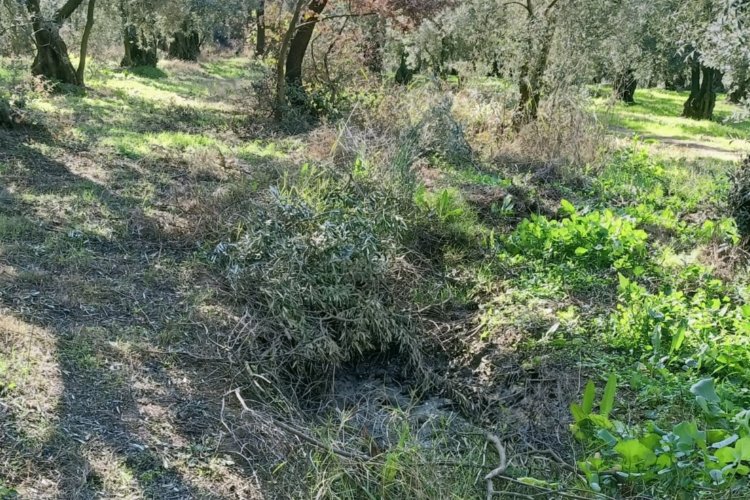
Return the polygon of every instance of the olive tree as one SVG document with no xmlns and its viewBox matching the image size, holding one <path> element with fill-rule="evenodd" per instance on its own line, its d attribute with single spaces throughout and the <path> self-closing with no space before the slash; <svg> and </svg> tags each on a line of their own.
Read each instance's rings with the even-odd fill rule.
<svg viewBox="0 0 750 500">
<path fill-rule="evenodd" d="M 94 19 L 94 0 L 89 0 L 88 15 L 82 47 L 79 68 L 74 68 L 70 60 L 67 46 L 60 33 L 61 29 L 66 22 L 84 2 L 84 0 L 68 0 L 49 14 L 42 9 L 41 0 L 26 0 L 26 7 L 31 23 L 33 39 L 36 51 L 32 67 L 32 73 L 55 82 L 76 85 L 82 85 L 83 70 L 85 66 L 86 46 Z"/>
</svg>

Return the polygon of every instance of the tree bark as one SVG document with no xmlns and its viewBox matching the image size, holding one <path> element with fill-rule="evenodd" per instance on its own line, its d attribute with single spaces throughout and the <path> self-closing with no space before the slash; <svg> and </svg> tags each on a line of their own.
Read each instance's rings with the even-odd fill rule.
<svg viewBox="0 0 750 500">
<path fill-rule="evenodd" d="M 743 65 L 735 71 L 734 79 L 735 81 L 732 88 L 727 97 L 727 101 L 737 104 L 741 103 L 748 95 L 748 90 L 750 79 L 748 76 L 748 66 Z"/>
<path fill-rule="evenodd" d="M 260 0 L 259 5 L 256 11 L 256 23 L 257 31 L 255 57 L 263 58 L 265 56 L 266 48 L 266 35 L 265 12 L 265 0 Z"/>
<path fill-rule="evenodd" d="M 286 59 L 285 77 L 287 89 L 287 96 L 291 104 L 295 106 L 305 106 L 307 99 L 303 84 L 303 62 L 306 53 L 316 25 L 320 18 L 321 14 L 329 0 L 312 0 L 309 4 L 307 13 L 302 18 L 302 22 L 297 28 L 291 41 Z"/>
<path fill-rule="evenodd" d="M 27 0 L 26 5 L 32 20 L 33 36 L 36 47 L 36 54 L 32 66 L 32 74 L 57 82 L 67 84 L 80 85 L 76 71 L 73 67 L 68 54 L 68 49 L 59 32 L 63 24 L 84 0 L 69 0 L 53 15 L 52 19 L 45 19 L 41 13 L 40 0 Z"/>
<path fill-rule="evenodd" d="M 85 86 L 85 71 L 89 39 L 93 27 L 95 16 L 94 17 L 96 0 L 88 0 L 86 24 L 84 30 L 81 42 L 79 64 L 77 70 L 77 75 L 78 81 L 81 86 Z"/>
<path fill-rule="evenodd" d="M 616 98 L 628 104 L 635 104 L 634 96 L 637 86 L 637 80 L 632 69 L 628 68 L 628 69 L 618 74 L 613 83 L 613 90 Z"/>
<path fill-rule="evenodd" d="M 704 66 L 698 61 L 694 60 L 691 69 L 691 90 L 688 98 L 684 105 L 683 112 L 684 117 L 701 120 L 705 118 L 709 120 L 713 118 L 713 112 L 716 100 L 716 79 L 719 73 L 717 70 Z"/>
<path fill-rule="evenodd" d="M 148 47 L 142 47 L 137 27 L 133 25 L 129 25 L 124 28 L 124 56 L 121 62 L 121 67 L 137 67 L 146 66 L 155 68 L 158 62 L 157 49 L 155 43 Z"/>
<path fill-rule="evenodd" d="M 197 61 L 200 54 L 201 39 L 200 34 L 195 31 L 190 29 L 187 25 L 183 25 L 183 30 L 174 34 L 168 50 L 169 57 L 186 61 Z"/>
<path fill-rule="evenodd" d="M 287 104 L 287 91 L 285 69 L 285 63 L 290 45 L 296 31 L 300 16 L 306 0 L 297 0 L 291 21 L 282 39 L 276 65 L 276 97 L 274 107 L 274 114 L 276 119 L 280 121 L 283 117 Z"/>
<path fill-rule="evenodd" d="M 522 66 L 519 76 L 519 89 L 520 99 L 513 116 L 513 127 L 517 132 L 526 124 L 537 120 L 539 104 L 541 100 L 543 80 L 547 68 L 548 60 L 555 29 L 554 25 L 549 21 L 545 21 L 547 24 L 542 35 L 537 53 L 528 55 L 531 60 Z M 529 53 L 533 50 L 530 46 Z"/>
</svg>

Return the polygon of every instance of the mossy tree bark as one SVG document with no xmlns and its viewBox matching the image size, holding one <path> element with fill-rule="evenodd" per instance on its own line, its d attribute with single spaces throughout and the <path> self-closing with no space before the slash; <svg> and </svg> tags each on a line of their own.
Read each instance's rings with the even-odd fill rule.
<svg viewBox="0 0 750 500">
<path fill-rule="evenodd" d="M 143 66 L 156 67 L 158 61 L 157 48 L 155 42 L 146 48 L 142 43 L 138 28 L 134 25 L 126 25 L 123 32 L 124 50 L 124 55 L 120 65 L 123 67 L 139 67 Z"/>
<path fill-rule="evenodd" d="M 128 5 L 124 0 L 120 0 L 120 8 L 123 30 L 123 40 L 124 54 L 120 64 L 121 67 L 131 68 L 138 67 L 149 67 L 156 68 L 158 61 L 158 55 L 157 51 L 158 45 L 156 39 L 147 40 L 139 26 L 139 16 L 135 13 L 130 11 Z"/>
<path fill-rule="evenodd" d="M 551 48 L 556 29 L 556 14 L 555 10 L 558 0 L 549 0 L 540 15 L 535 0 L 528 0 L 524 2 L 509 2 L 525 7 L 530 32 L 539 32 L 538 39 L 531 36 L 526 39 L 525 60 L 518 75 L 519 95 L 519 101 L 512 118 L 512 128 L 518 132 L 524 125 L 537 120 L 539 106 L 543 92 L 544 78 L 547 68 Z"/>
<path fill-rule="evenodd" d="M 529 61 L 522 66 L 519 76 L 519 102 L 513 116 L 513 130 L 520 130 L 525 124 L 536 121 L 543 91 L 544 76 L 547 70 L 548 60 L 555 29 L 554 25 L 547 24 L 540 39 L 538 48 L 532 52 L 530 46 Z"/>
</svg>

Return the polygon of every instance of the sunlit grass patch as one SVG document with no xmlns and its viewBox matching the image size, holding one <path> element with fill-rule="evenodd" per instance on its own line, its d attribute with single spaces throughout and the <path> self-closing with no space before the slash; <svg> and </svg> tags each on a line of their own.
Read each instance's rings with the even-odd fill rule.
<svg viewBox="0 0 750 500">
<path fill-rule="evenodd" d="M 245 143 L 238 147 L 235 152 L 238 158 L 249 161 L 259 159 L 278 159 L 286 157 L 287 155 L 284 145 L 280 145 L 275 142 L 270 142 L 264 143 L 257 141 Z"/>
<path fill-rule="evenodd" d="M 227 149 L 224 145 L 212 137 L 201 134 L 191 134 L 180 132 L 138 133 L 123 129 L 113 129 L 108 137 L 102 138 L 100 145 L 113 148 L 118 153 L 130 158 L 137 159 L 147 156 L 157 149 L 181 151 L 182 152 L 203 149 Z"/>
<path fill-rule="evenodd" d="M 720 156 L 750 149 L 750 122 L 746 120 L 739 120 L 736 116 L 739 110 L 737 106 L 727 102 L 723 94 L 718 97 L 714 114 L 714 120 L 694 120 L 681 117 L 684 103 L 688 96 L 688 92 L 669 91 L 661 89 L 638 89 L 636 93 L 635 104 L 612 103 L 608 97 L 595 98 L 595 108 L 600 118 L 612 128 L 623 129 L 636 133 L 648 141 L 673 147 L 685 156 Z M 601 95 L 608 95 L 605 88 Z"/>
<path fill-rule="evenodd" d="M 200 67 L 207 73 L 212 76 L 224 79 L 246 79 L 250 80 L 258 77 L 260 73 L 258 72 L 247 58 L 229 58 L 227 59 L 220 59 L 200 64 Z"/>
</svg>

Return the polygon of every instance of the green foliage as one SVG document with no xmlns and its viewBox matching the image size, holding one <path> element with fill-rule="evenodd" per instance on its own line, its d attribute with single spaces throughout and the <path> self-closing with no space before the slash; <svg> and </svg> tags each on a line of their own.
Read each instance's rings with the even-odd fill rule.
<svg viewBox="0 0 750 500">
<path fill-rule="evenodd" d="M 630 147 L 617 152 L 597 178 L 596 185 L 600 195 L 607 200 L 637 200 L 641 203 L 661 203 L 666 193 L 670 191 L 669 177 L 663 165 L 658 161 L 648 154 L 647 150 L 636 143 Z"/>
<path fill-rule="evenodd" d="M 457 189 L 449 188 L 443 189 L 437 192 L 427 191 L 425 187 L 420 185 L 415 194 L 415 201 L 418 206 L 431 212 L 443 223 L 449 224 L 460 220 L 468 211 L 466 205 Z"/>
<path fill-rule="evenodd" d="M 729 207 L 737 225 L 739 233 L 745 238 L 750 237 L 750 157 L 747 157 L 737 169 L 732 178 L 732 184 L 728 199 Z"/>
<path fill-rule="evenodd" d="M 0 482 L 0 500 L 12 500 L 18 498 L 18 494 L 16 490 L 5 486 L 1 480 Z"/>
<path fill-rule="evenodd" d="M 556 262 L 571 261 L 587 267 L 598 268 L 633 269 L 640 272 L 638 264 L 645 256 L 647 236 L 646 232 L 637 228 L 632 219 L 615 215 L 612 211 L 608 210 L 579 214 L 570 202 L 562 200 L 562 212 L 568 216 L 559 221 L 553 220 L 537 215 L 523 221 L 509 238 L 508 243 L 516 253 L 542 258 Z"/>
<path fill-rule="evenodd" d="M 725 413 L 720 406 L 721 400 L 715 389 L 711 378 L 698 381 L 691 388 L 700 409 L 692 420 L 680 422 L 665 430 L 653 421 L 637 424 L 628 424 L 591 411 L 594 387 L 591 381 L 585 388 L 582 405 L 572 405 L 571 410 L 574 420 L 571 430 L 575 436 L 591 452 L 578 465 L 592 490 L 598 492 L 614 492 L 621 482 L 637 484 L 656 482 L 673 494 L 736 487 L 741 482 L 746 484 L 746 477 L 750 471 L 750 414 L 744 410 L 734 413 Z M 616 382 L 612 375 L 605 390 L 605 400 L 610 391 L 614 394 Z"/>
<path fill-rule="evenodd" d="M 674 365 L 682 369 L 693 369 L 707 371 L 719 376 L 740 376 L 744 381 L 750 376 L 750 344 L 747 336 L 750 331 L 750 307 L 737 303 L 729 297 L 721 281 L 711 280 L 689 294 L 669 288 L 662 289 L 657 293 L 651 293 L 643 287 L 620 275 L 620 302 L 612 319 L 611 344 L 646 353 L 652 363 L 663 365 Z"/>
</svg>

